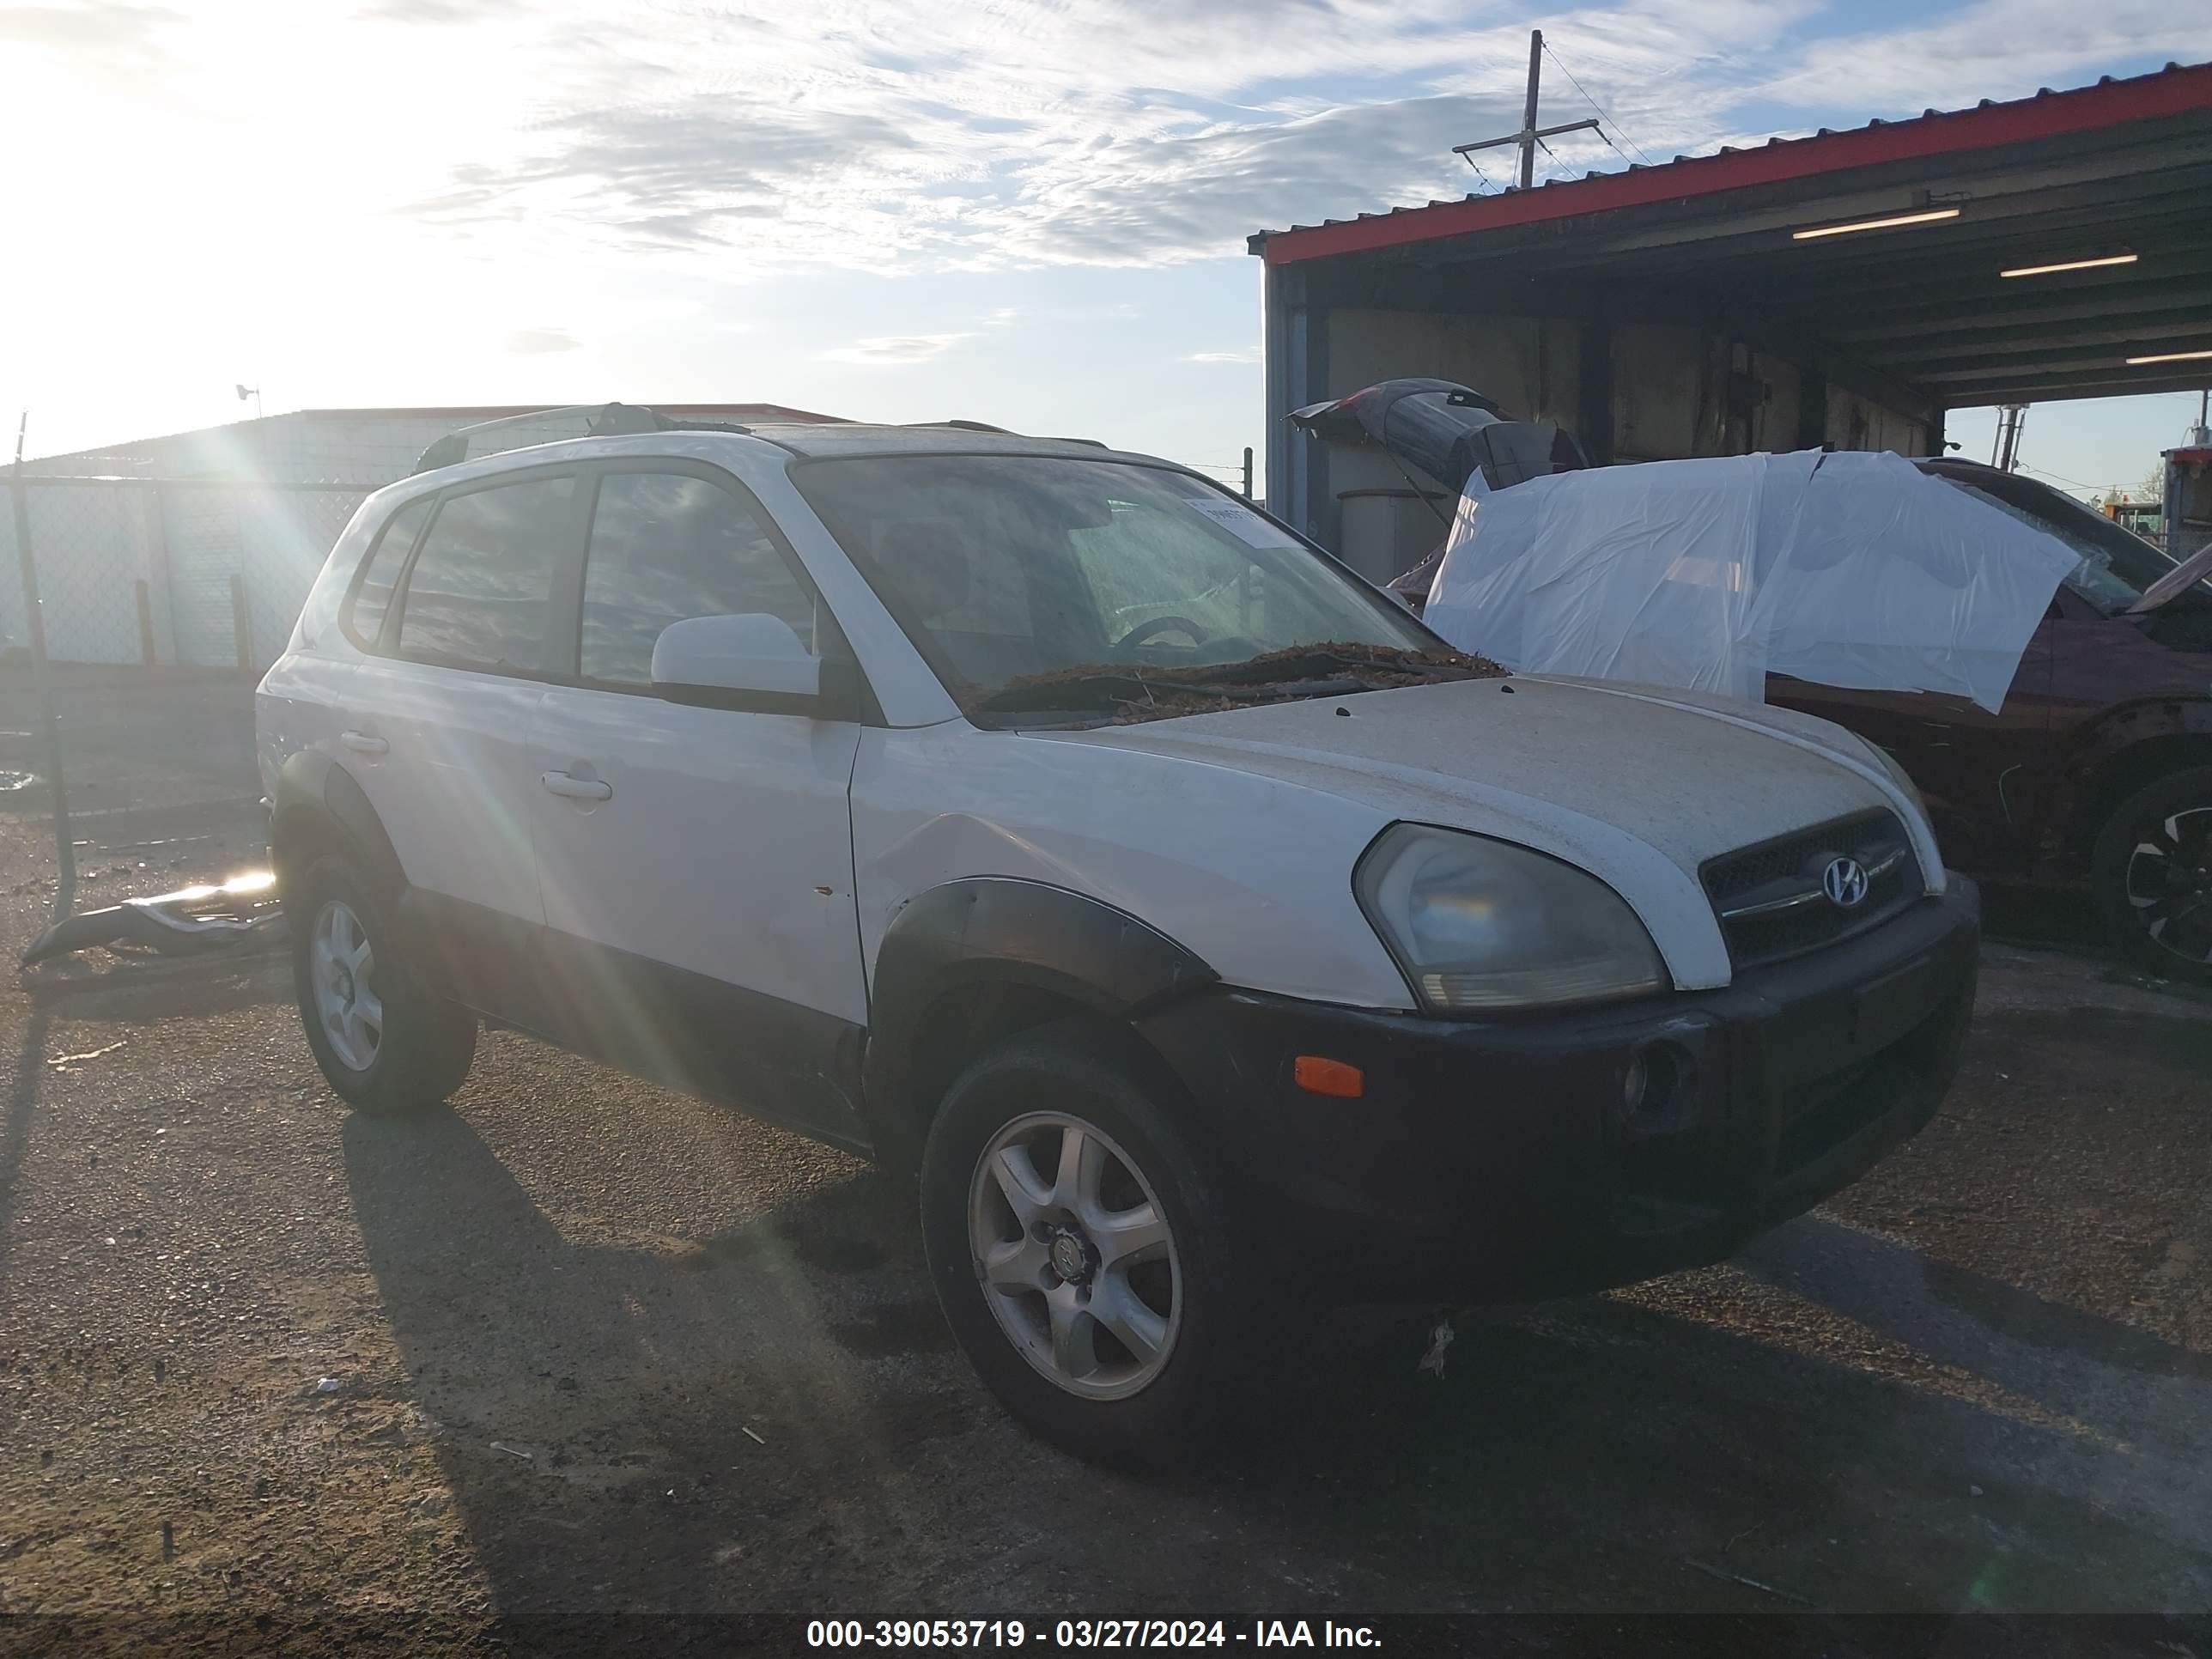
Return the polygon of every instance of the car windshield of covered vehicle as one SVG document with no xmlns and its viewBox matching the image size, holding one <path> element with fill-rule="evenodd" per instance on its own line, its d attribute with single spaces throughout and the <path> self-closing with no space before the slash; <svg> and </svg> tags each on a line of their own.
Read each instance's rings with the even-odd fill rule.
<svg viewBox="0 0 2212 1659">
<path fill-rule="evenodd" d="M 2066 580 L 2068 585 L 2110 617 L 2130 611 L 2153 585 L 2178 568 L 2177 562 L 2160 550 L 2090 507 L 2036 481 L 1977 467 L 1966 477 L 1942 469 L 1937 476 L 2059 538 L 2081 556 L 2081 562 Z M 2189 593 L 2175 596 L 2176 602 L 2212 605 L 2212 586 L 2200 582 Z"/>
<path fill-rule="evenodd" d="M 970 718 L 988 726 L 1120 722 L 1503 672 L 1451 649 L 1396 604 L 1237 498 L 1177 469 L 1128 461 L 1048 455 L 931 453 L 821 459 L 794 466 L 792 478 Z"/>
</svg>

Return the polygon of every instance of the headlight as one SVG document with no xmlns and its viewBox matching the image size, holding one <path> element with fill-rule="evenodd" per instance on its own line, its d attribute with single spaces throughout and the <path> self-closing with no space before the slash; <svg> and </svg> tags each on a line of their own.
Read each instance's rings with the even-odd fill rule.
<svg viewBox="0 0 2212 1659">
<path fill-rule="evenodd" d="M 1662 989 L 1672 982 L 1648 932 L 1622 899 L 1601 881 L 1561 861 L 1510 843 L 1422 825 L 1399 823 L 1384 832 L 1364 855 L 1354 874 L 1355 894 L 1365 914 L 1427 1006 L 1443 1012 L 1577 1003 Z"/>
</svg>

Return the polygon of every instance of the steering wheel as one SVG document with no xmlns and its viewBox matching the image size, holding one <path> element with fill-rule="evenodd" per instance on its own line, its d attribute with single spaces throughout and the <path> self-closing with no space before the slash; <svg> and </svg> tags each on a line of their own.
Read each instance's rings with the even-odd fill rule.
<svg viewBox="0 0 2212 1659">
<path fill-rule="evenodd" d="M 1116 642 L 1116 646 L 1139 646 L 1147 642 L 1156 633 L 1181 631 L 1188 635 L 1194 645 L 1203 645 L 1210 636 L 1193 621 L 1179 616 L 1169 615 L 1152 618 L 1139 624 Z"/>
</svg>

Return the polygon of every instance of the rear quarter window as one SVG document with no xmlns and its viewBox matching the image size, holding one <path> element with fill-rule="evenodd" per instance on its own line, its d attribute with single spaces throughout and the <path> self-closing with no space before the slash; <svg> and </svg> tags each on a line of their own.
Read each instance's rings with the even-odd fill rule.
<svg viewBox="0 0 2212 1659">
<path fill-rule="evenodd" d="M 343 629 L 356 645 L 368 650 L 376 649 L 391 600 L 404 562 L 431 510 L 434 497 L 426 497 L 404 505 L 387 520 L 361 567 L 359 577 L 341 613 Z"/>
</svg>

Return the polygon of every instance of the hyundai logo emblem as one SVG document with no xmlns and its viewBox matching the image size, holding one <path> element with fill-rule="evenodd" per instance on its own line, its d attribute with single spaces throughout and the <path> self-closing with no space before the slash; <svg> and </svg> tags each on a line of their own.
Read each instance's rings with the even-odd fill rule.
<svg viewBox="0 0 2212 1659">
<path fill-rule="evenodd" d="M 1851 909 L 1863 902 L 1868 895 L 1869 884 L 1866 871 L 1856 860 L 1847 856 L 1838 856 L 1826 865 L 1821 878 L 1822 890 L 1832 903 L 1840 909 Z"/>
</svg>

